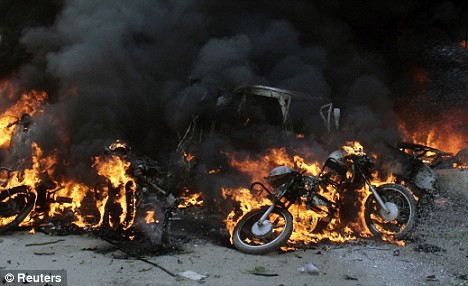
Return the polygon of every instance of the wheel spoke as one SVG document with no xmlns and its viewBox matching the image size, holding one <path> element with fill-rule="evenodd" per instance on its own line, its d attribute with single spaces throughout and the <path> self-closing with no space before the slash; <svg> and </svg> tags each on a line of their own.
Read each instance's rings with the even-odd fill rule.
<svg viewBox="0 0 468 286">
<path fill-rule="evenodd" d="M 381 209 L 375 197 L 373 195 L 367 204 L 366 217 L 366 221 L 369 225 L 371 231 L 376 235 L 378 234 L 395 235 L 399 234 L 406 230 L 409 223 L 413 223 L 414 217 L 414 203 L 410 201 L 411 194 L 401 186 L 397 185 L 392 185 L 379 190 L 379 194 L 386 205 L 388 203 L 392 212 L 393 210 L 394 219 L 390 221 L 385 220 Z M 406 191 L 409 194 L 405 194 Z"/>
<path fill-rule="evenodd" d="M 243 224 L 239 231 L 239 236 L 242 241 L 247 244 L 253 246 L 259 246 L 264 245 L 270 243 L 283 233 L 285 228 L 286 224 L 285 218 L 281 215 L 277 213 L 272 213 L 268 219 L 271 223 L 273 230 L 268 236 L 260 238 L 255 236 L 252 232 L 252 228 L 255 223 L 260 219 L 263 213 L 259 213 L 253 215 L 246 220 Z"/>
</svg>

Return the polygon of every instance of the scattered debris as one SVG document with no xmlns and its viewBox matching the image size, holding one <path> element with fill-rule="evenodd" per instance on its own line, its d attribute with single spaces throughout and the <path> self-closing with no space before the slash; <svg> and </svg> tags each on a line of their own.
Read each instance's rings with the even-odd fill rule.
<svg viewBox="0 0 468 286">
<path fill-rule="evenodd" d="M 279 276 L 277 273 L 264 273 L 258 272 L 254 272 L 250 274 L 260 276 L 270 277 Z"/>
<path fill-rule="evenodd" d="M 48 242 L 40 243 L 35 243 L 25 244 L 25 246 L 40 246 L 54 244 L 60 242 L 65 241 L 65 239 L 59 239 L 57 240 Z"/>
<path fill-rule="evenodd" d="M 446 250 L 439 247 L 435 245 L 429 244 L 419 244 L 418 246 L 414 248 L 415 251 L 420 252 L 430 253 L 441 252 L 446 252 Z"/>
<path fill-rule="evenodd" d="M 34 252 L 35 255 L 55 255 L 55 252 Z"/>
<path fill-rule="evenodd" d="M 256 273 L 264 273 L 268 272 L 268 269 L 263 266 L 255 266 L 255 267 L 249 270 L 247 270 L 247 273 L 251 274 Z"/>
<path fill-rule="evenodd" d="M 401 250 L 397 249 L 393 251 L 393 256 L 399 256 L 400 255 L 400 251 Z"/>
<path fill-rule="evenodd" d="M 297 268 L 297 271 L 301 273 L 307 273 L 313 275 L 319 275 L 319 270 L 312 262 L 308 263 L 303 266 L 301 266 Z"/>
<path fill-rule="evenodd" d="M 278 274 L 277 273 L 273 273 L 268 270 L 268 269 L 263 266 L 256 266 L 252 269 L 247 271 L 247 273 L 254 275 L 260 276 L 271 277 L 278 276 Z"/>
<path fill-rule="evenodd" d="M 349 275 L 345 274 L 344 276 L 343 274 L 343 279 L 346 280 L 352 280 L 356 281 L 359 279 L 354 277 L 353 277 Z"/>
<path fill-rule="evenodd" d="M 200 281 L 208 277 L 208 276 L 197 273 L 193 271 L 189 270 L 190 271 L 186 271 L 178 273 L 177 276 L 178 277 L 184 278 L 195 281 Z"/>
<path fill-rule="evenodd" d="M 171 276 L 175 277 L 177 276 L 176 274 L 154 262 L 152 262 L 142 257 L 136 255 L 132 253 L 121 248 L 113 242 L 103 237 L 100 238 L 102 239 L 109 243 L 113 245 L 121 251 L 139 260 L 149 264 L 158 268 L 162 270 Z"/>
<path fill-rule="evenodd" d="M 436 275 L 430 275 L 426 277 L 426 281 L 439 281 L 436 277 Z"/>
</svg>

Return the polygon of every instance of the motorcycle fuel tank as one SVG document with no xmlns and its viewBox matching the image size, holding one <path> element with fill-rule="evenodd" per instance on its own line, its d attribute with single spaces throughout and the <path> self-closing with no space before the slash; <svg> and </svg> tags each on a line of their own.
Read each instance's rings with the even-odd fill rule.
<svg viewBox="0 0 468 286">
<path fill-rule="evenodd" d="M 271 170 L 267 178 L 271 186 L 275 187 L 276 188 L 289 181 L 294 173 L 298 172 L 294 169 L 290 167 L 286 166 L 280 166 Z"/>
</svg>

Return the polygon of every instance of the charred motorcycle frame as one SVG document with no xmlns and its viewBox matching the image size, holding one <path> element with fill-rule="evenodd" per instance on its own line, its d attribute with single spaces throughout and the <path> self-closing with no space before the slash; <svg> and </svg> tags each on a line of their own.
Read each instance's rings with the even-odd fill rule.
<svg viewBox="0 0 468 286">
<path fill-rule="evenodd" d="M 275 167 L 266 178 L 274 189 L 273 191 L 260 182 L 256 182 L 251 185 L 251 191 L 258 188 L 266 193 L 271 205 L 262 207 L 249 212 L 242 217 L 235 226 L 232 237 L 233 244 L 240 251 L 251 254 L 264 254 L 275 250 L 286 244 L 293 231 L 293 217 L 288 209 L 294 204 L 305 204 L 307 208 L 315 212 L 317 220 L 311 223 L 311 233 L 315 228 L 320 217 L 322 221 L 330 221 L 338 216 L 338 207 L 345 191 L 358 191 L 367 185 L 371 193 L 366 199 L 364 208 L 365 222 L 369 230 L 374 237 L 400 239 L 406 236 L 413 228 L 415 223 L 416 205 L 415 199 L 409 190 L 402 185 L 390 183 L 383 184 L 377 187 L 371 183 L 371 175 L 374 170 L 373 160 L 365 153 L 348 154 L 343 150 L 339 150 L 332 153 L 325 162 L 320 172 L 317 176 L 306 175 L 302 172 L 286 166 Z M 331 196 L 324 196 L 323 192 L 332 192 Z"/>
</svg>

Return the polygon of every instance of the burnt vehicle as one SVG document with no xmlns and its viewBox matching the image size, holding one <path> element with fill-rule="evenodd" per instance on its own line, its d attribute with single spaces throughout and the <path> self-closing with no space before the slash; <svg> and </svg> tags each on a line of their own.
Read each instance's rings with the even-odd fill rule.
<svg viewBox="0 0 468 286">
<path fill-rule="evenodd" d="M 46 176 L 41 176 L 42 178 L 33 188 L 25 184 L 16 185 L 12 188 L 9 182 L 19 179 L 14 177 L 14 171 L 4 167 L 0 167 L 0 234 L 15 228 L 19 226 L 33 211 L 37 217 L 42 216 L 42 221 L 46 218 L 51 204 L 57 203 L 62 204 L 71 204 L 74 198 L 56 195 L 63 187 L 56 184 L 48 180 Z M 18 171 L 15 175 L 18 176 Z"/>
<path fill-rule="evenodd" d="M 386 183 L 375 187 L 371 182 L 374 165 L 372 159 L 362 151 L 350 152 L 344 148 L 331 153 L 325 162 L 321 171 L 317 176 L 307 175 L 290 167 L 280 166 L 272 169 L 267 178 L 273 190 L 268 188 L 260 182 L 256 182 L 251 185 L 251 192 L 258 190 L 265 193 L 271 204 L 253 210 L 244 215 L 237 223 L 232 234 L 232 240 L 235 247 L 240 251 L 251 254 L 265 254 L 275 250 L 286 244 L 293 231 L 293 217 L 288 209 L 295 204 L 305 204 L 306 208 L 311 210 L 316 214 L 314 220 L 310 222 L 310 233 L 315 231 L 318 220 L 326 222 L 339 216 L 339 211 L 345 193 L 356 192 L 367 185 L 371 193 L 365 200 L 364 215 L 366 224 L 373 236 L 388 239 L 401 239 L 408 235 L 415 225 L 416 201 L 410 191 L 402 185 L 393 183 Z"/>
<path fill-rule="evenodd" d="M 119 234 L 125 237 L 130 235 L 134 235 L 140 233 L 148 237 L 154 244 L 161 245 L 169 244 L 169 238 L 168 227 L 172 212 L 180 202 L 175 185 L 175 174 L 165 166 L 148 157 L 138 154 L 132 150 L 130 146 L 118 140 L 105 148 L 105 153 L 100 157 L 107 158 L 116 158 L 130 164 L 126 172 L 131 179 L 118 185 L 108 181 L 97 189 L 102 193 L 107 193 L 107 198 L 105 202 L 101 228 L 104 235 L 113 234 Z M 122 220 L 122 213 L 126 214 Z"/>
<path fill-rule="evenodd" d="M 298 133 L 304 133 L 303 120 L 297 115 L 292 114 L 293 107 L 300 105 L 308 107 L 319 106 L 320 115 L 313 109 L 301 112 L 301 116 L 317 117 L 317 121 L 323 120 L 328 130 L 339 127 L 340 109 L 335 107 L 330 103 L 323 105 L 322 98 L 314 98 L 310 94 L 273 87 L 260 85 L 243 85 L 232 90 L 224 89 L 219 89 L 213 102 L 205 104 L 206 98 L 202 101 L 207 107 L 201 112 L 194 114 L 180 140 L 176 150 L 186 167 L 191 168 L 196 162 L 188 160 L 187 154 L 194 152 L 199 144 L 204 143 L 211 138 L 215 137 L 227 140 L 232 147 L 242 149 L 247 146 L 252 150 L 258 150 L 265 147 L 275 146 L 279 144 L 284 145 Z"/>
<path fill-rule="evenodd" d="M 420 160 L 431 168 L 435 168 L 439 166 L 447 166 L 447 163 L 451 161 L 453 157 L 453 153 L 444 152 L 435 148 L 419 144 L 412 143 L 406 142 L 399 142 L 396 146 L 396 148 L 405 153 L 411 156 Z"/>
<path fill-rule="evenodd" d="M 468 166 L 468 148 L 462 149 L 455 154 L 454 153 L 446 152 L 440 150 L 432 147 L 419 144 L 405 142 L 401 142 L 397 144 L 396 148 L 405 153 L 420 160 L 431 168 L 436 169 L 458 168 L 462 169 Z"/>
<path fill-rule="evenodd" d="M 434 197 L 440 192 L 439 179 L 436 170 L 445 169 L 456 169 L 464 170 L 468 164 L 468 149 L 462 149 L 456 154 L 442 151 L 436 148 L 420 144 L 405 142 L 399 142 L 394 146 L 389 144 L 390 156 L 385 157 L 383 164 L 385 169 L 396 176 L 396 182 L 404 184 L 409 187 L 414 194 L 418 197 L 418 210 L 421 214 L 426 209 L 430 210 L 433 203 Z"/>
</svg>

